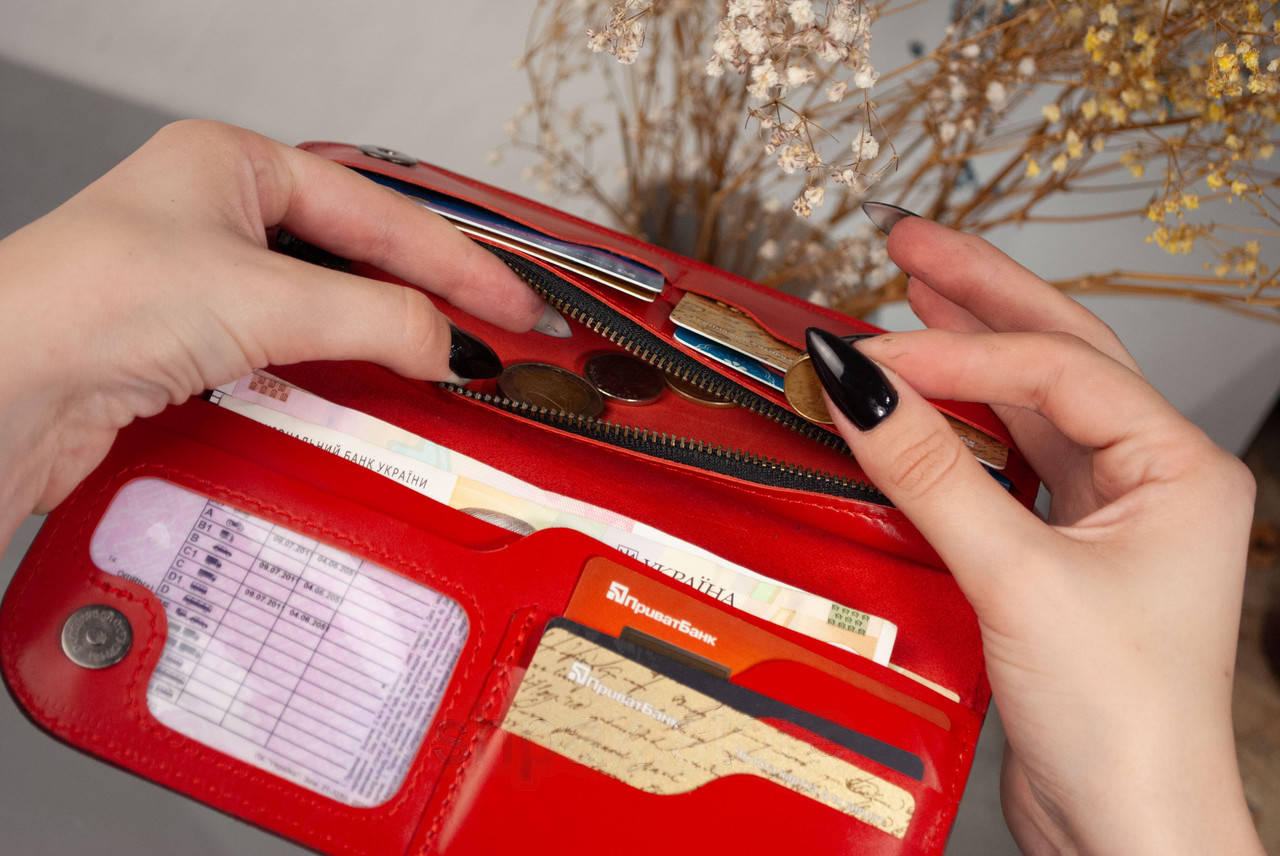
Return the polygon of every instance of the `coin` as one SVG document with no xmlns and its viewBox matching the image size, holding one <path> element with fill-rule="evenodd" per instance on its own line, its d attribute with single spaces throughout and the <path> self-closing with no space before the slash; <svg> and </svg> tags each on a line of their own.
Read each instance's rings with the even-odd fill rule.
<svg viewBox="0 0 1280 856">
<path fill-rule="evenodd" d="M 702 406 L 717 408 L 727 408 L 736 406 L 733 402 L 716 395 L 697 386 L 691 382 L 670 373 L 664 373 L 664 382 L 675 393 L 683 398 Z"/>
<path fill-rule="evenodd" d="M 114 665 L 122 660 L 132 644 L 132 630 L 130 622 L 124 614 L 110 606 L 95 604 L 79 608 L 68 617 L 62 629 L 61 640 L 63 651 L 71 661 L 87 669 L 100 669 Z"/>
<path fill-rule="evenodd" d="M 603 410 L 603 398 L 594 386 L 581 377 L 563 368 L 543 363 L 527 362 L 509 365 L 502 373 L 498 381 L 498 388 L 504 396 L 517 402 L 592 418 L 599 417 Z"/>
<path fill-rule="evenodd" d="M 603 395 L 620 403 L 631 405 L 645 405 L 656 401 L 665 387 L 661 371 L 648 363 L 630 354 L 619 352 L 609 352 L 595 355 L 587 360 L 583 370 L 584 377 Z"/>
<path fill-rule="evenodd" d="M 833 424 L 823 397 L 823 388 L 812 365 L 809 355 L 805 354 L 787 371 L 784 380 L 784 393 L 791 406 L 799 415 L 812 422 L 820 424 Z"/>
</svg>

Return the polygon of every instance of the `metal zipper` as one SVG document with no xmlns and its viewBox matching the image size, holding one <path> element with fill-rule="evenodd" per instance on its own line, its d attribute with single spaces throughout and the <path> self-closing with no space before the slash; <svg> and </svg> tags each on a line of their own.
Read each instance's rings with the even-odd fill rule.
<svg viewBox="0 0 1280 856">
<path fill-rule="evenodd" d="M 891 502 L 870 483 L 769 458 L 744 450 L 728 448 L 694 439 L 549 409 L 445 383 L 442 387 L 463 396 L 531 420 L 632 451 L 761 484 L 794 489 L 887 505 Z M 554 307 L 617 346 L 661 369 L 684 379 L 747 410 L 781 424 L 829 448 L 850 453 L 843 439 L 820 428 L 688 357 L 640 325 L 551 272 L 515 254 L 481 242 Z"/>
</svg>

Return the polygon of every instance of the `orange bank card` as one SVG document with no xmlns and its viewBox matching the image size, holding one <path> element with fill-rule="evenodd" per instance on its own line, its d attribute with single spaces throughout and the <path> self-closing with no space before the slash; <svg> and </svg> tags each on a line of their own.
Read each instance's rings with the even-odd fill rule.
<svg viewBox="0 0 1280 856">
<path fill-rule="evenodd" d="M 918 699 L 739 618 L 724 609 L 693 598 L 678 589 L 620 565 L 602 556 L 589 559 L 565 612 L 566 618 L 618 638 L 627 626 L 726 668 L 732 677 L 766 660 L 783 660 L 807 665 L 949 730 L 950 722 L 948 715 Z"/>
</svg>

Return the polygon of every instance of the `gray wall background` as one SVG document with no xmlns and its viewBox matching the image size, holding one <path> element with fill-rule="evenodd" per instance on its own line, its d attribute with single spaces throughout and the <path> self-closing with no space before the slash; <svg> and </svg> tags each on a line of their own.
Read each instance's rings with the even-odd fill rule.
<svg viewBox="0 0 1280 856">
<path fill-rule="evenodd" d="M 0 236 L 48 211 L 128 153 L 168 120 L 192 116 L 222 119 L 289 141 L 326 139 L 383 144 L 534 197 L 539 194 L 520 180 L 518 160 L 491 167 L 484 154 L 504 139 L 502 124 L 526 97 L 523 79 L 510 64 L 523 50 L 529 8 L 523 3 L 371 2 L 367 3 L 140 0 L 126 5 L 65 0 L 7 0 L 0 32 Z M 296 847 L 84 756 L 38 732 L 5 696 L 0 705 L 0 854 L 123 854 L 179 852 L 188 854 L 299 853 Z M 1280 383 L 1280 327 L 1180 302 L 1094 297 L 1084 301 L 1115 328 L 1158 388 L 1220 443 L 1239 453 L 1267 413 Z M 1048 276 L 1077 271 L 1083 253 L 1094 268 L 1142 265 L 1170 269 L 1171 260 L 1143 249 L 1144 224 L 1140 222 L 1056 233 L 1004 232 L 993 239 L 1026 265 Z M 997 791 L 1002 732 L 993 714 L 980 744 L 978 760 L 948 853 L 999 854 L 1016 852 L 1001 821 Z M 33 516 L 0 560 L 0 585 L 5 585 L 41 521 Z M 884 327 L 904 329 L 914 325 L 908 311 L 891 308 L 878 318 Z M 876 31 L 884 51 L 900 50 L 906 39 Z M 943 13 L 936 3 L 919 13 L 935 23 Z M 1280 255 L 1273 243 L 1264 253 L 1274 265 Z"/>
</svg>

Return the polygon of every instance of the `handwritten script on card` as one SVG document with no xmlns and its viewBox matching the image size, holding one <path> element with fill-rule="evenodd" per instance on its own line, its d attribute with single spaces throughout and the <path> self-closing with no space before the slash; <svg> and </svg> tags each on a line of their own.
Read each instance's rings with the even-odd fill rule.
<svg viewBox="0 0 1280 856">
<path fill-rule="evenodd" d="M 903 838 L 915 809 L 914 798 L 908 791 L 663 675 L 557 626 L 546 631 L 501 728 L 639 789 L 656 794 L 684 793 L 727 775 L 746 774 L 761 777 L 853 817 L 898 838 Z"/>
</svg>

